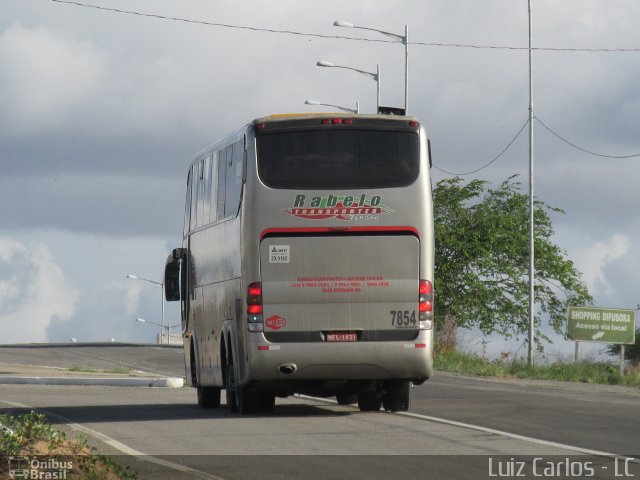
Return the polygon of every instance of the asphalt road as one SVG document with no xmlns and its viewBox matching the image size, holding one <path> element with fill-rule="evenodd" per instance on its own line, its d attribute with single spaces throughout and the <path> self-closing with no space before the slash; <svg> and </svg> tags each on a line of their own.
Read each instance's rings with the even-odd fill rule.
<svg viewBox="0 0 640 480">
<path fill-rule="evenodd" d="M 634 390 L 586 385 L 533 384 L 525 382 L 498 382 L 440 375 L 413 390 L 412 416 L 383 413 L 362 413 L 351 407 L 341 407 L 314 399 L 302 398 L 278 399 L 274 413 L 261 416 L 238 416 L 224 409 L 202 410 L 196 406 L 194 389 L 181 389 L 0 385 L 0 411 L 33 406 L 47 411 L 62 428 L 83 431 L 104 454 L 123 455 L 122 463 L 135 463 L 143 478 L 368 478 L 397 478 L 409 475 L 425 478 L 488 478 L 488 461 L 493 458 L 495 474 L 502 458 L 506 469 L 520 458 L 527 460 L 529 469 L 534 455 L 563 459 L 581 452 L 574 447 L 637 457 L 640 395 Z M 107 346 L 49 346 L 45 348 L 0 348 L 0 363 L 108 368 L 118 365 L 170 375 L 183 375 L 181 349 L 153 346 Z M 608 470 L 596 472 L 613 478 L 613 465 Z M 600 457 L 596 462 L 614 461 Z"/>
<path fill-rule="evenodd" d="M 420 387 L 414 388 L 411 411 L 478 425 L 560 443 L 596 450 L 640 457 L 640 390 L 626 387 L 531 381 L 478 379 L 440 374 L 436 376 Z"/>
<path fill-rule="evenodd" d="M 74 344 L 0 345 L 0 364 L 12 364 L 70 368 L 76 366 L 80 367 L 106 370 L 121 367 L 125 367 L 156 374 L 172 376 L 184 376 L 183 355 L 182 347 L 164 345 L 105 343 L 78 343 Z"/>
</svg>

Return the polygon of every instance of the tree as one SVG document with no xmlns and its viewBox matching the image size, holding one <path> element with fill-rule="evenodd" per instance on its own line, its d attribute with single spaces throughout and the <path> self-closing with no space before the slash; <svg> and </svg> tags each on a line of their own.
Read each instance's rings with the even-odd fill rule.
<svg viewBox="0 0 640 480">
<path fill-rule="evenodd" d="M 635 334 L 635 343 L 625 345 L 625 359 L 629 360 L 635 364 L 640 364 L 640 328 L 637 328 Z M 612 344 L 607 347 L 607 355 L 620 357 L 621 346 L 618 344 Z"/>
<path fill-rule="evenodd" d="M 446 318 L 454 318 L 460 327 L 478 327 L 485 334 L 498 333 L 507 337 L 524 335 L 528 330 L 529 252 L 528 196 L 521 193 L 517 176 L 511 176 L 496 189 L 489 188 L 486 181 L 473 180 L 464 185 L 460 177 L 439 181 L 433 191 L 436 253 L 435 264 L 435 312 L 437 325 L 441 326 Z M 539 331 L 542 312 L 556 332 L 560 333 L 565 320 L 567 305 L 590 305 L 592 299 L 577 270 L 565 251 L 552 243 L 553 230 L 550 213 L 565 213 L 536 199 L 534 203 L 535 287 L 535 302 L 540 311 L 536 316 L 537 339 L 550 340 Z"/>
</svg>

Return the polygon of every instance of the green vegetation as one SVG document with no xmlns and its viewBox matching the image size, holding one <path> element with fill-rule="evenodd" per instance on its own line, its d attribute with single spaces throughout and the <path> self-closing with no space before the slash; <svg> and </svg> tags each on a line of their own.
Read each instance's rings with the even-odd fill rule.
<svg viewBox="0 0 640 480">
<path fill-rule="evenodd" d="M 434 365 L 436 370 L 457 373 L 466 375 L 489 376 L 503 378 L 511 378 L 545 380 L 631 386 L 640 388 L 640 369 L 634 369 L 621 376 L 618 366 L 602 362 L 595 362 L 565 363 L 559 362 L 548 365 L 536 365 L 529 367 L 525 359 L 511 359 L 509 354 L 504 354 L 502 359 L 491 361 L 485 359 L 475 354 L 463 353 L 455 351 L 437 352 Z"/>
<path fill-rule="evenodd" d="M 635 334 L 635 343 L 631 344 L 625 345 L 625 359 L 632 361 L 635 364 L 640 366 L 640 328 L 637 328 Z M 608 345 L 607 353 L 612 356 L 616 357 L 620 357 L 621 347 L 619 344 Z"/>
<path fill-rule="evenodd" d="M 521 193 L 517 176 L 511 176 L 496 188 L 491 188 L 486 181 L 478 180 L 465 181 L 459 177 L 439 181 L 433 190 L 435 243 L 435 297 L 434 307 L 437 341 L 436 370 L 472 375 L 617 385 L 640 387 L 640 328 L 634 345 L 626 345 L 625 357 L 636 365 L 622 376 L 617 365 L 604 362 L 556 363 L 529 367 L 524 359 L 515 358 L 511 353 L 504 353 L 499 360 L 489 361 L 474 353 L 458 352 L 456 334 L 459 327 L 477 329 L 486 335 L 498 333 L 506 338 L 527 336 L 529 324 L 528 302 L 529 298 L 529 216 L 528 195 Z M 568 305 L 591 305 L 593 300 L 582 280 L 581 275 L 565 251 L 552 242 L 554 231 L 550 215 L 564 212 L 537 199 L 534 203 L 535 233 L 535 267 L 536 340 L 538 351 L 542 352 L 543 341 L 550 341 L 539 327 L 544 318 L 557 333 L 562 333 Z M 620 347 L 616 345 L 609 347 L 609 355 L 619 355 Z"/>
<path fill-rule="evenodd" d="M 133 369 L 124 366 L 106 370 L 100 369 L 94 369 L 77 365 L 73 365 L 68 371 L 75 372 L 93 373 L 108 374 L 116 374 L 133 375 Z"/>
<path fill-rule="evenodd" d="M 526 335 L 529 324 L 528 305 L 529 231 L 528 196 L 520 192 L 520 184 L 513 175 L 495 189 L 489 187 L 486 181 L 474 180 L 465 183 L 459 178 L 440 180 L 433 191 L 435 239 L 435 315 L 437 327 L 441 328 L 448 320 L 453 320 L 459 327 L 477 328 L 485 334 L 498 333 L 506 337 Z M 554 232 L 550 215 L 563 212 L 536 199 L 535 204 L 535 302 L 540 312 L 536 317 L 536 340 L 539 350 L 546 337 L 539 327 L 543 316 L 556 332 L 560 332 L 565 322 L 567 305 L 591 305 L 592 299 L 572 261 L 567 258 L 567 253 L 552 242 Z"/>
<path fill-rule="evenodd" d="M 128 467 L 122 467 L 103 455 L 96 453 L 95 448 L 88 446 L 86 438 L 68 439 L 65 433 L 55 430 L 43 414 L 33 411 L 15 417 L 8 415 L 0 415 L 0 457 L 0 478 L 9 478 L 7 459 L 10 456 L 26 457 L 30 459 L 36 458 L 40 461 L 56 465 L 63 465 L 65 472 L 65 478 L 73 479 L 112 480 L 133 480 L 137 478 L 137 473 Z M 16 476 L 14 478 L 31 478 Z"/>
</svg>

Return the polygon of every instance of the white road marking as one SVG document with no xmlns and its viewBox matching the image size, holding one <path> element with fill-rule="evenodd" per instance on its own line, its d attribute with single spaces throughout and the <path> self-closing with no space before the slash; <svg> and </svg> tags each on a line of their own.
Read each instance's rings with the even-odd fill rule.
<svg viewBox="0 0 640 480">
<path fill-rule="evenodd" d="M 561 449 L 570 450 L 583 454 L 606 457 L 616 459 L 625 459 L 629 458 L 635 463 L 640 463 L 640 459 L 633 458 L 622 455 L 579 447 L 535 438 L 481 426 L 425 415 L 409 412 L 388 412 L 390 414 L 434 422 L 496 435 L 532 443 Z M 325 398 L 314 397 L 303 395 L 298 395 L 300 397 L 337 405 L 337 401 Z"/>
<path fill-rule="evenodd" d="M 395 414 L 406 417 L 419 419 L 473 430 L 510 438 L 527 442 L 556 448 L 575 451 L 579 453 L 584 454 L 614 458 L 625 458 L 624 456 L 612 453 L 578 447 L 521 435 L 504 431 L 456 421 L 409 412 L 394 412 Z"/>
<path fill-rule="evenodd" d="M 165 460 L 151 456 L 130 447 L 102 433 L 74 422 L 70 419 L 63 416 L 47 410 L 14 402 L 4 401 L 1 402 L 14 407 L 34 410 L 42 412 L 48 416 L 56 419 L 62 422 L 71 428 L 96 438 L 115 449 L 126 455 L 133 456 L 140 460 L 163 466 L 181 472 L 190 474 L 198 478 L 213 480 L 226 480 L 221 477 L 197 470 L 193 469 L 189 467 Z"/>
</svg>

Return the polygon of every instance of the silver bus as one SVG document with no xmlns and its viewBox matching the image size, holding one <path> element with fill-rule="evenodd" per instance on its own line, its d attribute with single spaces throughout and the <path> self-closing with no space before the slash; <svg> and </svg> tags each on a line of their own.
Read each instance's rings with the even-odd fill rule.
<svg viewBox="0 0 640 480">
<path fill-rule="evenodd" d="M 339 404 L 357 403 L 362 411 L 408 410 L 411 386 L 421 384 L 432 375 L 434 238 L 430 172 L 430 155 L 427 134 L 416 118 L 403 116 L 326 114 L 291 114 L 262 117 L 197 153 L 188 173 L 183 246 L 172 251 L 165 264 L 165 299 L 181 302 L 186 383 L 196 388 L 200 407 L 219 407 L 223 388 L 228 408 L 245 414 L 273 410 L 275 398 L 299 394 L 336 398 Z"/>
</svg>

